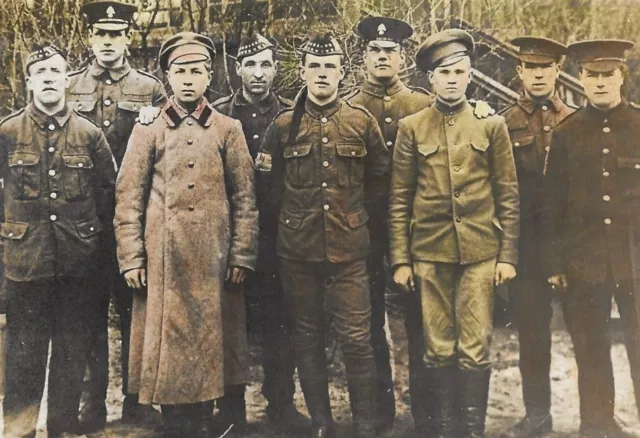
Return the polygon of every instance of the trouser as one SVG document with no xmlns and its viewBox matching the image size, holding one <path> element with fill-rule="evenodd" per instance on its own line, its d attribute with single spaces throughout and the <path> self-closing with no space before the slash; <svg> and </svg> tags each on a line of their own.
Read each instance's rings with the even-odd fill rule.
<svg viewBox="0 0 640 438">
<path fill-rule="evenodd" d="M 6 359 L 6 393 L 4 401 L 4 417 L 5 437 L 22 437 L 35 432 L 40 403 L 44 388 L 49 344 L 51 340 L 51 355 L 49 369 L 47 426 L 51 430 L 66 430 L 76 423 L 83 374 L 89 342 L 89 328 L 96 298 L 87 287 L 87 279 L 65 277 L 22 282 L 6 281 L 6 292 L 8 297 Z"/>
<path fill-rule="evenodd" d="M 519 365 L 522 378 L 523 399 L 527 414 L 530 418 L 541 418 L 549 415 L 551 400 L 550 376 L 551 354 L 551 331 L 550 326 L 553 313 L 552 302 L 553 292 L 544 275 L 536 270 L 530 271 L 522 270 L 509 286 L 512 309 L 519 335 L 520 355 Z"/>
<path fill-rule="evenodd" d="M 376 375 L 370 336 L 371 318 L 371 307 L 366 265 L 364 260 L 343 263 L 305 262 L 281 259 L 280 267 L 284 291 L 292 312 L 294 327 L 293 336 L 300 381 L 309 412 L 315 425 L 331 425 L 333 421 L 329 399 L 327 362 L 325 352 L 325 304 L 334 324 L 342 347 L 347 377 L 353 420 L 356 427 L 373 427 L 375 420 L 376 398 Z"/>
<path fill-rule="evenodd" d="M 455 365 L 460 369 L 485 369 L 490 368 L 489 348 L 493 326 L 494 280 L 496 257 L 482 262 L 466 265 L 446 263 L 414 262 L 413 269 L 422 299 L 422 312 L 426 345 L 425 364 L 429 367 L 443 367 Z"/>
<path fill-rule="evenodd" d="M 617 285 L 610 274 L 604 282 L 596 284 L 583 282 L 580 278 L 569 276 L 568 281 L 569 285 L 568 290 L 563 296 L 563 308 L 568 328 L 572 338 L 578 370 L 578 383 L 580 399 L 580 411 L 582 427 L 604 428 L 614 420 L 614 379 L 610 351 L 611 344 L 609 330 L 612 296 L 615 297 L 623 324 L 632 379 L 636 396 L 640 393 L 640 324 L 637 299 L 632 282 L 628 280 Z"/>
</svg>

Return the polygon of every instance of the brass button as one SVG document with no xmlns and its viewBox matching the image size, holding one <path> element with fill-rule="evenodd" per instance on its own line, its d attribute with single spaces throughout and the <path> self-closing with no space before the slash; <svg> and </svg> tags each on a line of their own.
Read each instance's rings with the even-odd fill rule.
<svg viewBox="0 0 640 438">
<path fill-rule="evenodd" d="M 544 131 L 547 132 L 551 131 L 551 127 L 547 125 L 546 124 L 543 128 Z"/>
<path fill-rule="evenodd" d="M 48 150 L 50 153 L 54 153 L 55 152 L 55 148 L 53 147 L 49 147 Z"/>
<path fill-rule="evenodd" d="M 188 119 L 187 121 L 187 125 L 189 125 L 189 126 L 193 125 L 193 121 L 192 119 Z"/>
<path fill-rule="evenodd" d="M 609 199 L 611 199 L 609 195 L 604 195 L 603 198 L 604 201 L 607 202 L 611 200 Z"/>
<path fill-rule="evenodd" d="M 50 219 L 51 221 L 55 221 L 57 220 L 57 216 L 55 214 L 51 214 L 53 215 L 50 215 Z"/>
<path fill-rule="evenodd" d="M 609 133 L 611 131 L 610 127 L 604 127 L 603 130 L 604 133 Z"/>
<path fill-rule="evenodd" d="M 603 174 L 604 177 L 607 177 L 611 174 L 607 171 L 604 171 Z"/>
<path fill-rule="evenodd" d="M 196 164 L 192 161 L 190 161 L 189 160 L 188 165 L 189 168 L 193 168 L 195 165 Z"/>
<path fill-rule="evenodd" d="M 106 79 L 105 83 L 108 85 L 112 85 L 112 83 L 113 83 L 111 79 Z"/>
<path fill-rule="evenodd" d="M 640 170 L 640 164 L 635 164 L 634 167 L 635 169 Z"/>
<path fill-rule="evenodd" d="M 607 218 L 606 219 L 605 217 L 604 222 L 606 225 L 610 225 L 612 223 L 611 219 Z"/>
<path fill-rule="evenodd" d="M 83 163 L 78 163 L 78 167 L 81 168 L 83 167 Z"/>
<path fill-rule="evenodd" d="M 56 171 L 52 169 L 48 171 L 48 173 L 50 176 L 54 176 L 56 175 Z"/>
<path fill-rule="evenodd" d="M 455 120 L 451 119 L 448 121 L 448 123 L 451 127 L 452 126 L 455 124 Z"/>
<path fill-rule="evenodd" d="M 195 207 L 192 205 L 191 204 L 188 208 L 189 211 L 194 211 Z"/>
<path fill-rule="evenodd" d="M 293 154 L 295 156 L 299 155 L 298 154 L 298 151 L 294 151 Z"/>
<path fill-rule="evenodd" d="M 610 150 L 606 148 L 604 148 L 602 152 L 606 155 L 609 154 Z"/>
<path fill-rule="evenodd" d="M 458 172 L 460 169 L 460 167 L 456 165 L 456 166 L 453 167 L 454 171 Z"/>
<path fill-rule="evenodd" d="M 389 96 L 384 96 L 384 100 L 387 101 L 391 101 L 391 97 Z"/>
<path fill-rule="evenodd" d="M 545 152 L 546 150 L 547 152 L 550 150 L 550 146 L 546 146 L 545 148 Z"/>
<path fill-rule="evenodd" d="M 110 106 L 112 102 L 110 101 L 112 100 L 106 99 L 104 101 L 104 105 L 106 106 Z"/>
<path fill-rule="evenodd" d="M 323 182 L 322 185 L 323 188 L 326 188 L 327 187 L 327 183 L 325 182 Z"/>
<path fill-rule="evenodd" d="M 329 142 L 327 141 L 329 141 L 327 137 L 323 137 L 322 139 L 322 143 L 326 143 L 325 144 Z"/>
<path fill-rule="evenodd" d="M 325 162 L 324 160 L 322 164 L 325 168 L 329 167 L 330 163 L 329 162 L 325 160 Z"/>
<path fill-rule="evenodd" d="M 325 204 L 323 208 L 324 208 L 325 211 L 328 211 L 330 208 L 331 207 L 327 204 Z"/>
<path fill-rule="evenodd" d="M 545 105 L 544 105 L 540 108 L 544 111 L 547 111 L 548 109 L 549 108 Z"/>
<path fill-rule="evenodd" d="M 322 123 L 327 123 L 328 121 L 329 120 L 325 117 L 322 117 L 321 120 Z"/>
<path fill-rule="evenodd" d="M 18 163 L 20 165 L 22 165 L 24 163 L 23 160 L 18 160 L 17 164 Z"/>
<path fill-rule="evenodd" d="M 191 189 L 193 189 L 195 187 L 195 183 L 192 182 L 188 184 L 188 188 Z"/>
<path fill-rule="evenodd" d="M 9 232 L 8 234 L 8 238 L 9 236 L 10 238 L 14 236 L 14 233 L 13 232 Z"/>
<path fill-rule="evenodd" d="M 515 147 L 519 147 L 520 145 L 520 143 L 519 142 L 515 142 L 514 145 Z"/>
<path fill-rule="evenodd" d="M 285 221 L 286 224 L 289 224 L 290 222 L 289 218 L 288 220 L 287 218 Z"/>
<path fill-rule="evenodd" d="M 254 118 L 258 115 L 255 113 L 253 113 L 252 116 Z"/>
<path fill-rule="evenodd" d="M 112 123 L 108 120 L 105 120 L 103 123 L 103 124 L 105 127 L 109 127 L 111 124 Z"/>
<path fill-rule="evenodd" d="M 462 218 L 460 216 L 456 216 L 455 220 L 457 221 L 455 222 L 461 222 Z"/>
<path fill-rule="evenodd" d="M 394 142 L 388 141 L 386 143 L 387 146 L 391 146 L 394 144 L 392 143 Z"/>
<path fill-rule="evenodd" d="M 55 130 L 55 126 L 54 124 L 50 124 L 49 123 L 48 128 L 50 131 L 54 131 Z"/>
<path fill-rule="evenodd" d="M 392 122 L 392 118 L 390 117 L 386 117 L 385 120 L 385 122 L 389 124 L 390 123 Z"/>
<path fill-rule="evenodd" d="M 461 197 L 460 196 L 460 192 L 455 192 L 454 196 L 457 198 Z"/>
<path fill-rule="evenodd" d="M 95 227 L 92 226 L 88 229 L 93 232 L 94 230 L 95 232 Z"/>
<path fill-rule="evenodd" d="M 57 193 L 53 192 L 51 193 L 50 194 L 50 198 L 53 199 L 57 199 Z"/>
<path fill-rule="evenodd" d="M 190 146 L 191 145 L 193 144 L 193 140 L 192 139 L 188 139 L 187 142 Z"/>
<path fill-rule="evenodd" d="M 258 139 L 259 137 L 259 135 L 255 134 L 253 135 L 253 139 Z"/>
<path fill-rule="evenodd" d="M 351 153 L 352 156 L 355 156 L 356 154 L 355 150 L 354 152 L 353 150 Z"/>
</svg>

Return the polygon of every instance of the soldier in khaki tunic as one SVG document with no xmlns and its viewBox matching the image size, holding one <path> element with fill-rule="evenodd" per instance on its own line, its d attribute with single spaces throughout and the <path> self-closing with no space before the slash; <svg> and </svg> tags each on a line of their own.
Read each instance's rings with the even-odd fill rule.
<svg viewBox="0 0 640 438">
<path fill-rule="evenodd" d="M 68 100 L 75 109 L 92 120 L 102 128 L 119 167 L 135 122 L 150 123 L 159 114 L 159 108 L 166 100 L 164 88 L 159 80 L 144 71 L 132 69 L 125 56 L 127 48 L 131 41 L 131 29 L 135 5 L 108 0 L 89 2 L 82 6 L 81 11 L 85 16 L 89 27 L 89 43 L 95 57 L 87 67 L 70 74 L 71 82 L 68 92 Z M 83 433 L 89 433 L 102 428 L 107 420 L 105 402 L 108 383 L 108 349 L 107 328 L 109 301 L 113 295 L 115 308 L 119 316 L 122 343 L 121 356 L 124 401 L 121 419 L 126 423 L 153 420 L 156 416 L 151 408 L 138 405 L 136 394 L 130 394 L 128 390 L 128 358 L 131 316 L 132 293 L 118 272 L 115 250 L 115 240 L 112 227 L 113 205 L 112 200 L 105 212 L 107 228 L 103 236 L 101 265 L 93 277 L 95 281 L 94 288 L 102 291 L 102 304 L 91 328 L 94 346 L 88 359 L 88 379 L 83 397 L 85 402 L 80 417 Z"/>
<path fill-rule="evenodd" d="M 66 60 L 56 48 L 46 47 L 29 55 L 26 64 L 27 87 L 33 94 L 33 103 L 0 122 L 0 175 L 5 181 L 4 221 L 0 226 L 0 237 L 3 242 L 7 297 L 6 391 L 4 401 L 4 436 L 8 438 L 35 436 L 37 419 L 45 381 L 49 342 L 52 346 L 49 368 L 47 428 L 49 437 L 57 437 L 66 432 L 77 433 L 77 415 L 84 367 L 90 343 L 89 329 L 100 295 L 90 288 L 88 281 L 100 249 L 104 198 L 112 197 L 116 174 L 113 157 L 103 134 L 95 124 L 74 112 L 65 100 L 65 90 L 69 83 Z"/>
<path fill-rule="evenodd" d="M 294 322 L 294 342 L 301 385 L 313 424 L 312 437 L 331 437 L 335 435 L 328 390 L 328 373 L 324 349 L 325 317 L 323 309 L 325 300 L 342 344 L 354 424 L 354 437 L 375 437 L 376 394 L 376 375 L 370 338 L 371 310 L 366 261 L 370 248 L 369 232 L 366 225 L 369 217 L 365 204 L 365 189 L 372 198 L 384 194 L 383 176 L 389 172 L 390 157 L 375 119 L 366 109 L 337 98 L 339 80 L 344 76 L 343 53 L 337 41 L 329 33 L 313 36 L 302 48 L 301 75 L 307 86 L 300 95 L 293 109 L 283 111 L 268 129 L 255 165 L 264 173 L 264 183 L 270 185 L 274 207 L 279 213 L 277 247 L 285 295 L 291 306 Z"/>
<path fill-rule="evenodd" d="M 575 58 L 580 66 L 579 77 L 588 99 L 588 104 L 563 121 L 554 132 L 549 153 L 545 184 L 546 216 L 545 220 L 546 248 L 544 260 L 548 263 L 550 282 L 562 297 L 565 318 L 573 341 L 578 371 L 578 383 L 580 398 L 581 435 L 587 437 L 625 437 L 625 433 L 614 419 L 614 383 L 608 329 L 611 313 L 612 295 L 616 300 L 623 324 L 636 403 L 640 407 L 640 323 L 638 282 L 640 275 L 638 254 L 640 230 L 638 219 L 640 212 L 640 147 L 637 142 L 640 135 L 640 110 L 624 100 L 621 89 L 626 79 L 625 51 L 633 47 L 633 42 L 616 40 L 592 40 L 574 43 L 569 46 L 569 55 Z"/>
<path fill-rule="evenodd" d="M 470 54 L 474 46 L 473 38 L 462 30 L 447 30 L 429 37 L 420 47 L 416 58 L 419 68 L 427 72 L 437 98 L 434 105 L 400 121 L 394 152 L 389 211 L 391 261 L 396 282 L 406 288 L 418 287 L 421 294 L 426 352 L 424 359 L 434 398 L 435 436 L 452 437 L 454 424 L 460 428 L 459 437 L 483 437 L 490 375 L 489 353 L 495 286 L 515 277 L 519 223 L 518 192 L 515 167 L 506 125 L 499 115 L 477 120 L 464 95 L 471 78 Z"/>
<path fill-rule="evenodd" d="M 550 374 L 551 356 L 551 343 L 552 293 L 542 261 L 544 257 L 543 247 L 540 237 L 543 233 L 542 225 L 543 197 L 543 175 L 553 131 L 558 124 L 575 110 L 562 101 L 556 90 L 556 82 L 562 57 L 566 52 L 566 46 L 550 39 L 526 36 L 514 39 L 510 42 L 519 48 L 519 62 L 517 70 L 523 89 L 518 101 L 503 113 L 509 129 L 518 176 L 520 200 L 521 226 L 518 275 L 509 288 L 516 323 L 519 333 L 520 355 L 519 364 L 522 376 L 522 387 L 526 416 L 512 431 L 512 436 L 529 437 L 542 435 L 552 431 Z"/>
</svg>

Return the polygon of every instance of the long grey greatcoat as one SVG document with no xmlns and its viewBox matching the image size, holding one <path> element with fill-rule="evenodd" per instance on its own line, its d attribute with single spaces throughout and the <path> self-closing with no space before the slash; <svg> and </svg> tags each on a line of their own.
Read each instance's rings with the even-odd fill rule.
<svg viewBox="0 0 640 438">
<path fill-rule="evenodd" d="M 139 393 L 141 404 L 186 404 L 214 399 L 223 395 L 224 378 L 245 370 L 223 370 L 222 311 L 225 295 L 236 293 L 225 289 L 224 276 L 228 265 L 254 269 L 257 254 L 258 218 L 254 194 L 254 170 L 240 123 L 215 111 L 205 100 L 193 114 L 187 116 L 171 99 L 164 107 L 160 116 L 149 126 L 136 125 L 131 135 L 117 182 L 115 227 L 121 273 L 137 268 L 147 268 L 148 291 L 134 294 L 129 373 L 129 391 Z M 245 361 L 238 358 L 237 365 Z"/>
</svg>

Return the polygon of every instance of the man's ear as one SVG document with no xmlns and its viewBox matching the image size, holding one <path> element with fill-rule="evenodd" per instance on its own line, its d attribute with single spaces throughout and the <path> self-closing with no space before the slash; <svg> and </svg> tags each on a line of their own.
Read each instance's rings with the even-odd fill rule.
<svg viewBox="0 0 640 438">
<path fill-rule="evenodd" d="M 132 42 L 133 32 L 131 29 L 127 29 L 125 35 L 127 39 L 126 44 L 128 46 L 130 46 Z"/>
<path fill-rule="evenodd" d="M 522 81 L 523 66 L 519 63 L 520 64 L 516 65 L 516 71 L 518 76 Z"/>
<path fill-rule="evenodd" d="M 401 49 L 400 54 L 400 65 L 401 69 L 405 68 L 406 64 L 406 59 L 407 59 L 406 55 L 406 51 L 403 49 Z"/>
<path fill-rule="evenodd" d="M 25 83 L 28 91 L 33 91 L 32 86 L 31 79 L 27 71 L 27 74 L 25 78 Z"/>
<path fill-rule="evenodd" d="M 299 69 L 299 74 L 302 80 L 305 81 L 305 76 L 306 70 L 304 65 L 300 64 Z"/>
<path fill-rule="evenodd" d="M 341 65 L 340 68 L 340 79 L 341 81 L 345 78 L 346 74 L 346 67 L 343 65 Z"/>
<path fill-rule="evenodd" d="M 430 83 L 433 83 L 434 72 L 432 70 L 428 70 L 430 71 L 427 71 L 427 76 Z"/>
<path fill-rule="evenodd" d="M 241 62 L 237 61 L 236 60 L 235 64 L 236 73 L 239 77 L 240 73 L 241 67 Z"/>
</svg>

